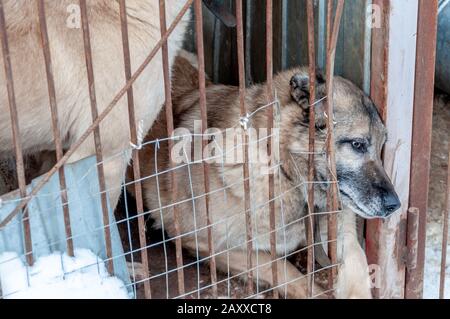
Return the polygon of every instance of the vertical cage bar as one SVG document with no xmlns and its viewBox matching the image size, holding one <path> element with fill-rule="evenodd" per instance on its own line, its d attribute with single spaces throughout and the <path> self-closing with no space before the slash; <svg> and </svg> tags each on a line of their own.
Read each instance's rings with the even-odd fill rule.
<svg viewBox="0 0 450 319">
<path fill-rule="evenodd" d="M 64 154 L 62 139 L 59 128 L 58 109 L 56 98 L 56 92 L 54 80 L 51 53 L 49 43 L 48 31 L 47 26 L 44 0 L 38 0 L 38 9 L 40 29 L 40 33 L 46 70 L 47 83 L 50 108 L 52 120 L 52 125 L 56 155 L 56 160 L 60 161 Z M 67 245 L 67 252 L 69 256 L 74 256 L 74 251 L 71 226 L 69 206 L 64 166 L 59 169 L 59 177 L 61 201 L 63 212 Z"/>
<path fill-rule="evenodd" d="M 194 5 L 195 9 L 196 25 L 197 55 L 198 53 L 199 81 L 200 103 L 202 123 L 202 132 L 206 131 L 208 126 L 207 117 L 206 85 L 205 64 L 203 34 L 203 27 L 202 4 L 202 0 L 195 0 Z M 204 161 L 202 161 L 204 176 L 205 202 L 206 208 L 207 229 L 208 235 L 208 250 L 210 258 L 211 285 L 213 293 L 213 297 L 217 299 L 217 274 L 213 240 L 210 214 L 209 209 L 209 194 L 210 190 L 209 179 L 209 165 Z M 209 140 L 202 138 L 202 158 Z"/>
<path fill-rule="evenodd" d="M 334 69 L 337 43 L 344 4 L 344 0 L 338 0 L 334 21 L 332 26 L 328 26 L 328 29 L 332 31 L 329 37 L 329 43 L 327 53 L 326 81 L 327 97 L 325 101 L 325 108 L 327 116 L 327 159 L 329 166 L 329 179 L 331 182 L 329 189 L 329 208 L 331 212 L 335 212 L 339 209 L 337 180 L 335 156 L 334 137 L 333 87 Z M 337 233 L 337 215 L 333 213 L 328 216 L 328 226 L 329 254 L 331 262 L 333 265 L 337 263 L 337 247 L 336 243 Z M 336 275 L 336 268 L 334 267 L 330 269 L 329 284 L 329 289 L 333 288 L 334 279 Z M 332 10 L 328 9 L 328 21 L 332 22 Z"/>
<path fill-rule="evenodd" d="M 166 40 L 162 46 L 165 95 L 166 99 L 165 104 L 165 108 L 167 131 L 169 137 L 173 135 L 174 130 L 173 113 L 173 105 L 172 101 L 169 62 L 168 44 Z M 180 296 L 183 296 L 185 293 L 184 274 L 181 236 L 179 211 L 180 209 L 176 205 L 173 207 L 174 211 L 174 218 L 175 234 L 177 238 L 175 242 L 176 250 L 177 275 L 178 281 L 178 291 Z M 159 0 L 161 36 L 162 36 L 167 32 L 166 23 L 166 19 L 165 0 Z M 177 198 L 178 188 L 175 176 L 175 170 L 176 164 L 171 160 L 170 162 L 172 171 L 170 172 L 173 198 L 173 202 L 175 202 Z M 174 142 L 171 138 L 168 140 L 169 151 L 173 148 Z"/>
<path fill-rule="evenodd" d="M 139 216 L 138 221 L 139 236 L 141 252 L 141 259 L 144 277 L 149 279 L 149 267 L 147 247 L 147 241 L 146 237 L 144 213 L 143 196 L 141 178 L 139 151 L 138 149 L 133 149 L 132 153 L 133 169 L 133 173 L 135 184 L 135 195 L 137 212 Z M 127 83 L 131 78 L 131 58 L 129 42 L 128 24 L 127 19 L 126 0 L 119 0 L 120 12 L 120 18 L 125 70 L 125 75 Z M 131 143 L 134 145 L 138 145 L 143 141 L 139 141 L 137 131 L 133 88 L 132 86 L 127 90 L 128 112 Z M 144 295 L 146 299 L 151 299 L 151 288 L 149 280 L 144 280 Z"/>
<path fill-rule="evenodd" d="M 307 256 L 307 272 L 309 277 L 308 284 L 308 293 L 309 297 L 313 297 L 313 292 L 314 276 L 309 274 L 314 273 L 315 258 L 314 255 L 314 200 L 314 190 L 315 168 L 314 164 L 315 154 L 315 111 L 316 87 L 315 46 L 314 5 L 312 0 L 307 0 L 307 12 L 308 36 L 309 75 L 310 104 L 309 113 L 309 131 L 308 182 L 308 222 L 309 228 L 307 240 L 308 251 Z"/>
<path fill-rule="evenodd" d="M 103 161 L 103 156 L 100 131 L 100 126 L 98 125 L 94 130 L 94 139 L 96 155 L 98 175 L 99 179 L 99 187 L 101 195 L 101 202 L 103 217 L 105 242 L 107 259 L 107 268 L 110 274 L 114 274 L 114 267 L 112 257 L 112 249 L 110 227 L 110 222 L 108 208 Z M 89 26 L 86 0 L 80 0 L 80 9 L 83 34 L 84 45 L 89 91 L 92 119 L 94 122 L 98 117 L 98 112 L 95 87 L 94 71 L 92 61 L 92 52 Z"/>
<path fill-rule="evenodd" d="M 449 155 L 447 175 L 447 185 L 444 209 L 443 234 L 441 253 L 441 262 L 440 279 L 439 298 L 444 300 L 445 296 L 446 270 L 447 251 L 448 247 L 449 225 L 450 203 L 450 149 L 449 151 Z"/>
<path fill-rule="evenodd" d="M 252 265 L 253 246 L 252 237 L 252 225 L 250 201 L 250 191 L 249 168 L 249 139 L 248 132 L 244 132 L 243 136 L 244 138 L 244 163 L 243 167 L 244 181 L 245 206 L 247 242 L 247 289 L 249 295 L 253 295 L 254 289 Z M 241 117 L 247 116 L 247 109 L 245 101 L 246 97 L 246 79 L 244 49 L 243 13 L 242 0 L 236 0 L 237 37 L 238 67 L 239 65 L 239 96 Z"/>
<path fill-rule="evenodd" d="M 252 67 L 252 53 L 251 49 L 252 45 L 252 29 L 253 21 L 252 10 L 254 3 L 251 1 L 246 1 L 245 4 L 245 34 L 244 38 L 245 44 L 244 48 L 245 50 L 245 60 L 246 80 L 246 84 L 249 85 L 253 84 Z"/>
<path fill-rule="evenodd" d="M 414 268 L 406 268 L 406 277 L 405 298 L 422 298 L 423 294 L 424 265 L 425 261 L 426 221 L 428 206 L 429 176 L 431 153 L 433 108 L 434 98 L 435 71 L 438 15 L 438 0 L 419 0 L 417 39 L 416 66 L 414 96 L 413 131 L 412 135 L 409 201 L 409 207 L 416 207 L 419 211 L 417 262 Z M 418 235 L 407 233 L 408 242 Z"/>
<path fill-rule="evenodd" d="M 24 199 L 27 195 L 25 172 L 21 140 L 20 135 L 19 121 L 17 109 L 11 60 L 9 48 L 8 38 L 4 11 L 3 0 L 0 0 L 0 33 L 6 80 L 12 132 L 13 141 L 15 154 L 17 175 L 20 192 L 20 196 Z M 28 209 L 25 205 L 19 209 L 23 209 L 22 219 L 24 228 L 25 246 L 25 253 L 28 265 L 33 265 L 32 241 Z"/>
<path fill-rule="evenodd" d="M 381 27 L 372 29 L 371 71 L 370 96 L 377 107 L 383 121 L 386 123 L 387 117 L 387 104 L 389 80 L 388 78 L 389 72 L 388 62 L 389 56 L 389 42 L 390 24 L 389 13 L 391 10 L 390 1 L 378 0 L 373 0 L 373 4 L 380 8 L 381 15 Z M 381 255 L 380 245 L 380 241 L 382 229 L 382 221 L 378 220 L 368 220 L 366 223 L 366 253 L 369 264 L 379 264 Z M 376 298 L 380 297 L 380 288 L 372 288 L 372 295 Z"/>
<path fill-rule="evenodd" d="M 274 102 L 273 79 L 273 0 L 266 0 L 266 64 L 267 86 L 267 91 L 268 103 L 272 103 Z M 269 197 L 270 231 L 270 239 L 272 266 L 273 287 L 278 287 L 278 269 L 276 249 L 276 234 L 275 227 L 276 229 L 274 188 L 274 176 L 270 170 L 268 175 L 269 179 Z M 273 147 L 273 139 L 272 135 L 273 133 L 274 111 L 273 105 L 267 109 L 268 131 L 268 136 L 270 136 L 267 147 L 268 151 L 269 165 L 273 165 L 272 159 Z M 273 292 L 273 297 L 278 299 L 278 290 L 274 289 Z"/>
<path fill-rule="evenodd" d="M 334 0 L 327 0 L 326 15 L 326 52 L 328 52 L 330 48 L 331 36 L 332 30 L 333 6 Z M 325 53 L 325 64 L 327 63 L 326 59 L 327 55 Z"/>
<path fill-rule="evenodd" d="M 326 0 L 326 33 L 325 56 L 325 71 L 328 72 L 329 55 L 328 54 L 330 47 L 332 29 L 332 25 L 333 7 L 334 0 Z M 334 250 L 330 240 L 333 240 L 333 233 L 335 230 L 333 216 L 329 215 L 327 219 L 327 234 L 329 243 L 328 244 L 328 254 L 330 258 Z M 327 190 L 326 196 L 327 206 L 326 206 L 328 211 L 332 211 L 332 190 L 330 185 Z M 333 286 L 334 276 L 334 271 L 331 267 L 328 272 L 329 275 L 328 280 L 328 287 L 330 290 Z M 327 163 L 329 163 L 329 148 L 328 144 L 326 145 L 327 155 Z M 327 139 L 327 144 L 328 142 L 330 137 L 328 132 Z M 329 178 L 331 174 L 329 173 L 328 178 L 329 182 L 331 179 Z M 327 111 L 327 104 L 325 104 L 325 108 Z M 328 75 L 326 73 L 326 78 Z"/>
</svg>

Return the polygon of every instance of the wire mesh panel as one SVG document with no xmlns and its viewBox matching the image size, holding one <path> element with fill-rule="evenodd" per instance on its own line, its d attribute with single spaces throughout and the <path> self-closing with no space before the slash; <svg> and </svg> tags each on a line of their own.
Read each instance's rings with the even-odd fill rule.
<svg viewBox="0 0 450 319">
<path fill-rule="evenodd" d="M 338 224 L 343 214 L 337 176 L 334 122 L 334 65 L 344 1 L 328 2 L 327 21 L 326 74 L 323 78 L 316 66 L 314 1 L 308 0 L 304 9 L 307 15 L 309 67 L 297 67 L 274 74 L 274 15 L 278 13 L 271 0 L 265 1 L 265 64 L 266 82 L 247 86 L 244 7 L 241 0 L 235 1 L 237 59 L 239 87 L 213 84 L 205 73 L 205 61 L 202 4 L 200 0 L 181 1 L 175 14 L 172 2 L 161 0 L 154 8 L 154 25 L 158 32 L 154 47 L 142 54 L 140 64 L 133 65 L 133 47 L 129 1 L 122 0 L 117 3 L 114 21 L 120 31 L 118 46 L 123 83 L 117 92 L 109 92 L 112 98 L 104 106 L 99 102 L 103 97 L 96 78 L 95 41 L 88 1 L 80 0 L 79 11 L 85 79 L 86 103 L 91 116 L 82 134 L 68 145 L 59 129 L 61 109 L 57 97 L 48 14 L 44 1 L 36 1 L 46 75 L 56 162 L 49 172 L 27 186 L 22 158 L 11 62 L 9 56 L 7 25 L 0 0 L 0 28 L 20 191 L 2 197 L 2 205 L 7 208 L 0 216 L 0 251 L 20 251 L 0 257 L 0 277 L 4 298 L 33 293 L 45 283 L 58 284 L 74 277 L 90 285 L 107 285 L 118 291 L 114 296 L 142 298 L 319 298 L 335 296 L 338 265 Z M 165 100 L 164 109 L 147 124 L 140 120 L 141 79 L 152 66 L 152 72 L 160 74 L 155 83 L 148 83 L 148 90 L 159 89 Z M 174 58 L 171 52 L 171 37 L 192 6 L 195 20 L 196 55 L 182 51 Z M 104 139 L 104 131 L 113 130 L 113 120 L 125 125 L 127 144 L 114 152 L 109 149 L 116 139 Z M 117 185 L 106 182 L 113 162 L 128 163 L 131 158 L 132 163 Z M 90 140 L 93 146 L 90 159 L 71 163 L 71 157 Z M 15 268 L 20 270 L 16 275 L 23 284 L 17 287 L 5 274 Z M 41 267 L 51 262 L 56 273 L 42 275 Z M 122 192 L 121 202 L 115 207 L 115 194 Z M 168 22 L 168 12 L 173 20 Z"/>
</svg>

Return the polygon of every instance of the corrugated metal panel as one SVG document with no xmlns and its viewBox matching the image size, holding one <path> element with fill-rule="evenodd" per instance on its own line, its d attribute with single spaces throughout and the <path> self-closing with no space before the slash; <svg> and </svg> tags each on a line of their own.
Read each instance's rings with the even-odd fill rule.
<svg viewBox="0 0 450 319">
<path fill-rule="evenodd" d="M 345 76 L 368 92 L 370 87 L 370 75 L 371 29 L 367 22 L 370 0 L 346 0 L 341 33 L 338 44 L 336 62 L 336 74 Z M 274 2 L 274 72 L 291 67 L 308 64 L 306 4 L 306 0 L 280 0 Z M 226 27 L 205 8 L 204 13 L 205 47 L 206 71 L 214 81 L 220 83 L 238 85 L 237 71 L 237 51 L 235 46 L 236 30 Z M 246 55 L 247 77 L 248 83 L 261 82 L 265 81 L 265 1 L 246 0 L 244 7 L 245 20 Z M 315 0 L 317 36 L 316 34 L 317 54 L 317 63 L 320 68 L 324 68 L 326 48 L 325 44 L 326 34 L 325 8 L 326 0 Z M 195 35 L 192 29 L 186 41 L 186 49 L 195 52 Z M 230 10 L 234 13 L 234 0 L 221 0 Z"/>
<path fill-rule="evenodd" d="M 97 170 L 95 157 L 90 157 L 73 164 L 69 164 L 64 167 L 68 188 L 68 197 L 74 199 L 69 204 L 71 214 L 72 238 L 75 249 L 88 249 L 105 261 L 108 259 L 106 248 Z M 33 247 L 32 248 L 33 253 L 36 258 L 58 252 L 66 252 L 66 235 L 65 231 L 63 209 L 60 199 L 59 175 L 57 172 L 32 200 L 29 205 L 29 217 Z M 122 245 L 114 215 L 108 204 L 108 209 L 112 242 L 112 259 L 115 271 L 114 275 L 121 279 L 126 284 L 130 294 L 132 290 L 128 270 Z M 22 256 L 25 254 L 23 239 L 24 226 L 21 222 L 21 215 L 17 215 L 0 233 L 0 254 L 7 252 L 15 252 Z M 0 207 L 0 220 L 4 219 L 20 203 L 18 193 L 12 193 L 3 197 L 4 202 Z M 28 187 L 28 193 L 43 179 L 41 177 L 34 180 Z"/>
<path fill-rule="evenodd" d="M 437 52 L 436 69 L 436 85 L 441 89 L 450 94 L 450 0 L 443 0 L 439 2 L 439 11 L 438 34 Z"/>
</svg>

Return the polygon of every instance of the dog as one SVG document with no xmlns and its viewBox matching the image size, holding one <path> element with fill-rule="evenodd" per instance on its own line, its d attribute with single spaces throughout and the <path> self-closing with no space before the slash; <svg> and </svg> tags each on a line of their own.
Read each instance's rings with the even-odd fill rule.
<svg viewBox="0 0 450 319">
<path fill-rule="evenodd" d="M 342 264 L 336 286 L 336 298 L 371 298 L 370 285 L 366 256 L 358 241 L 356 222 L 357 215 L 367 219 L 386 218 L 399 209 L 401 204 L 392 184 L 382 165 L 381 152 L 388 135 L 374 104 L 356 85 L 341 77 L 335 75 L 333 93 L 337 176 L 343 208 L 338 217 L 338 256 Z M 143 174 L 144 201 L 156 223 L 154 227 L 163 227 L 171 237 L 176 236 L 174 217 L 174 203 L 178 203 L 180 229 L 183 247 L 205 258 L 209 255 L 202 163 L 191 158 L 191 136 L 195 131 L 195 121 L 202 119 L 199 105 L 198 74 L 194 56 L 184 52 L 175 59 L 173 71 L 173 100 L 176 142 L 169 154 L 168 143 L 161 142 L 167 134 L 165 120 L 157 121 L 145 140 L 149 143 L 142 151 L 141 169 Z M 294 68 L 280 73 L 274 77 L 274 86 L 279 103 L 279 168 L 272 171 L 275 177 L 275 199 L 276 222 L 277 256 L 284 256 L 306 244 L 305 225 L 302 221 L 307 213 L 307 193 L 306 184 L 308 173 L 309 76 L 306 68 Z M 218 269 L 236 274 L 245 273 L 247 265 L 246 226 L 244 208 L 243 164 L 223 161 L 225 147 L 220 149 L 221 161 L 209 164 L 210 176 L 209 212 L 212 226 L 212 239 Z M 268 174 L 262 174 L 260 168 L 268 165 L 255 161 L 251 166 L 250 180 L 253 235 L 253 263 L 257 267 L 259 283 L 273 286 L 271 269 L 269 212 L 268 203 Z M 208 112 L 208 126 L 214 137 L 209 136 L 210 145 L 214 145 L 226 129 L 235 127 L 240 118 L 239 88 L 206 82 L 206 93 Z M 322 112 L 326 84 L 319 72 L 316 81 L 318 97 L 316 123 L 316 149 L 319 154 L 315 158 L 316 183 L 315 188 L 315 203 L 320 211 L 326 211 L 326 198 L 328 170 L 326 156 L 326 120 Z M 289 297 L 307 298 L 307 279 L 288 261 L 283 259 L 278 262 L 278 289 Z M 247 119 L 253 129 L 267 127 L 267 88 L 265 84 L 248 87 L 245 98 L 251 119 Z M 170 161 L 176 162 L 180 154 L 186 158 L 172 170 Z M 174 195 L 170 171 L 178 188 Z M 316 292 L 322 291 L 321 287 L 314 286 Z M 321 217 L 320 223 L 326 222 L 326 217 Z M 230 140 L 237 146 L 235 137 Z M 260 145 L 268 144 L 265 139 Z"/>
<path fill-rule="evenodd" d="M 47 150 L 54 150 L 54 138 L 51 124 L 51 116 L 43 53 L 40 36 L 37 1 L 17 0 L 3 0 L 10 54 L 12 65 L 20 132 L 20 139 L 25 155 Z M 69 149 L 84 133 L 92 123 L 85 57 L 79 7 L 71 0 L 45 1 L 45 7 L 57 100 L 59 129 L 64 149 Z M 98 112 L 102 112 L 126 83 L 118 1 L 104 0 L 88 0 L 87 7 L 90 29 L 96 93 Z M 111 207 L 115 207 L 121 191 L 121 186 L 132 152 L 126 152 L 121 156 L 115 156 L 130 149 L 130 129 L 128 123 L 127 97 L 121 99 L 114 109 L 100 125 L 100 131 L 103 150 L 105 179 L 110 198 Z M 126 0 L 132 71 L 139 67 L 161 38 L 158 1 L 150 0 Z M 134 97 L 136 126 L 145 134 L 152 125 L 165 100 L 162 60 L 162 54 L 157 54 L 134 84 Z M 0 72 L 0 112 L 6 116 L 0 116 L 0 154 L 12 154 L 14 149 L 10 124 L 6 78 L 4 72 Z M 168 39 L 170 65 L 182 44 L 190 16 L 186 14 Z M 96 154 L 92 135 L 78 149 L 68 161 L 72 163 Z M 185 4 L 185 0 L 171 0 L 166 3 L 167 22 L 169 26 Z"/>
</svg>

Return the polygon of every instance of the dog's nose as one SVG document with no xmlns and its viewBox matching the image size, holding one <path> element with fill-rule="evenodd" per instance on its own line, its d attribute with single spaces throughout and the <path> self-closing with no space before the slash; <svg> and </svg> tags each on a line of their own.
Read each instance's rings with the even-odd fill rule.
<svg viewBox="0 0 450 319">
<path fill-rule="evenodd" d="M 389 193 L 384 197 L 383 202 L 383 204 L 385 211 L 388 216 L 395 212 L 396 211 L 401 207 L 401 204 L 397 194 L 393 193 Z"/>
</svg>

